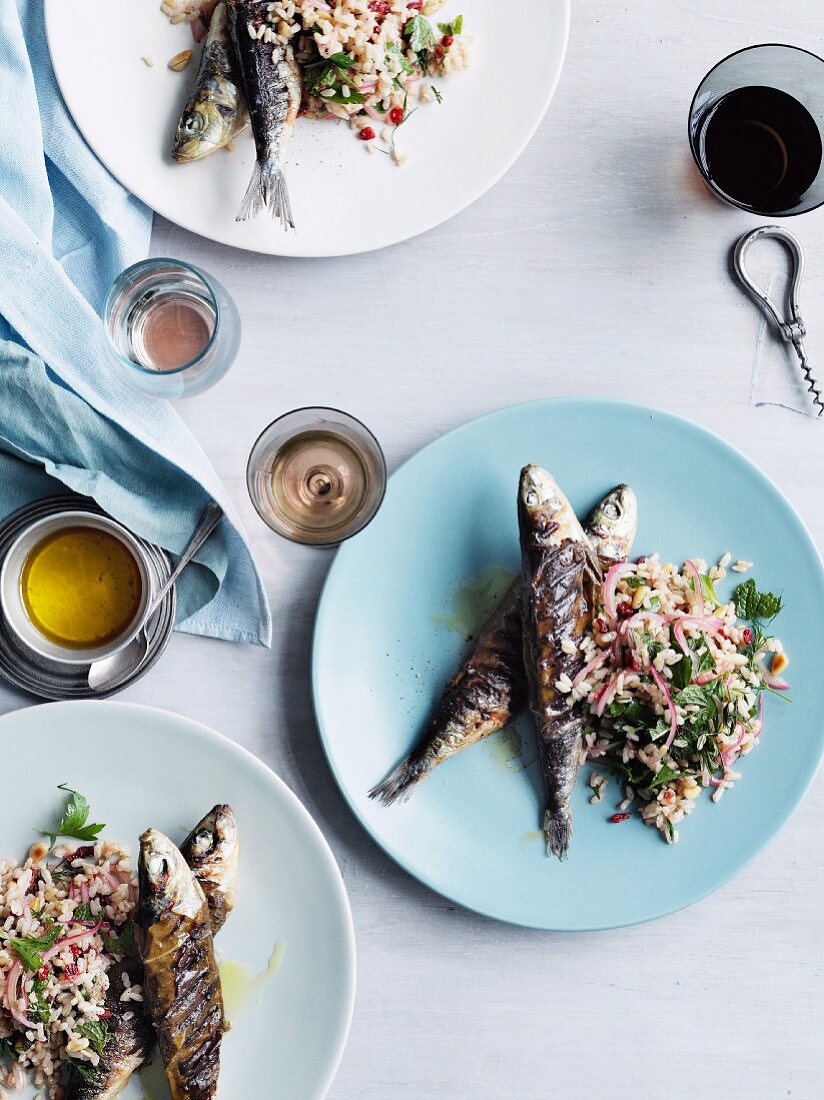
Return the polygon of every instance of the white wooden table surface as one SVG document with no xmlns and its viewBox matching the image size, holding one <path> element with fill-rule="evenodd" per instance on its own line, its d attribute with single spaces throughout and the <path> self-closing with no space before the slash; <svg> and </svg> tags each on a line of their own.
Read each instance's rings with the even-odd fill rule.
<svg viewBox="0 0 824 1100">
<path fill-rule="evenodd" d="M 223 281 L 238 302 L 245 328 L 240 360 L 220 387 L 180 407 L 244 515 L 274 613 L 274 644 L 270 653 L 177 635 L 159 668 L 120 697 L 168 708 L 213 726 L 254 751 L 289 783 L 319 822 L 340 862 L 353 908 L 359 952 L 359 992 L 352 1033 L 330 1100 L 636 1100 L 639 1096 L 813 1098 L 824 1096 L 824 911 L 823 776 L 773 845 L 735 881 L 695 907 L 650 925 L 599 934 L 549 935 L 509 928 L 456 909 L 399 870 L 356 825 L 327 770 L 314 726 L 309 689 L 310 637 L 315 604 L 331 555 L 282 542 L 260 524 L 245 496 L 244 469 L 249 448 L 262 427 L 282 411 L 304 404 L 335 404 L 363 418 L 383 441 L 391 469 L 429 440 L 467 419 L 509 403 L 562 394 L 606 395 L 643 401 L 691 417 L 734 443 L 772 476 L 823 544 L 824 425 L 785 410 L 750 404 L 750 382 L 758 329 L 757 314 L 727 277 L 728 248 L 756 220 L 720 205 L 703 190 L 688 153 L 685 122 L 692 91 L 706 70 L 729 51 L 760 41 L 785 41 L 823 52 L 824 21 L 812 0 L 578 0 L 565 72 L 551 111 L 525 156 L 494 190 L 455 220 L 408 244 L 351 259 L 288 261 L 237 253 L 158 222 L 152 250 L 200 263 Z M 808 248 L 809 264 L 802 303 L 824 373 L 824 220 L 815 212 L 792 224 Z M 0 710 L 29 702 L 2 688 Z M 523 63 L 541 64 L 537 46 L 525 44 Z"/>
</svg>

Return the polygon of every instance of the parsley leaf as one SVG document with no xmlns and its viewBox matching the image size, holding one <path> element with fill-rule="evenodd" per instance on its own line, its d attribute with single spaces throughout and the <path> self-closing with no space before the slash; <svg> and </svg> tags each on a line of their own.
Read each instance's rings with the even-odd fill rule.
<svg viewBox="0 0 824 1100">
<path fill-rule="evenodd" d="M 414 16 L 408 21 L 403 30 L 404 36 L 408 38 L 411 49 L 417 54 L 426 53 L 437 44 L 437 37 L 432 26 L 424 16 L 419 14 Z"/>
<path fill-rule="evenodd" d="M 774 594 L 759 592 L 753 579 L 749 579 L 737 587 L 732 595 L 738 617 L 745 620 L 769 620 L 775 617 L 780 611 L 782 607 L 782 598 Z"/>
<path fill-rule="evenodd" d="M 17 1059 L 17 1052 L 9 1039 L 3 1038 L 0 1041 L 0 1060 L 9 1059 L 16 1061 Z"/>
<path fill-rule="evenodd" d="M 444 36 L 457 36 L 462 33 L 464 18 L 462 14 L 449 23 L 438 23 L 438 28 Z"/>
<path fill-rule="evenodd" d="M 91 1047 L 98 1055 L 102 1054 L 111 1037 L 107 1023 L 103 1020 L 91 1020 L 78 1026 L 77 1030 L 79 1034 L 88 1040 Z"/>
<path fill-rule="evenodd" d="M 89 804 L 85 797 L 65 784 L 60 784 L 57 789 L 67 792 L 70 796 L 64 814 L 55 830 L 42 829 L 43 834 L 50 838 L 50 846 L 55 845 L 58 835 L 92 843 L 105 826 L 101 824 L 88 824 Z"/>
<path fill-rule="evenodd" d="M 653 790 L 658 787 L 662 786 L 668 782 L 679 777 L 679 773 L 675 770 L 667 765 L 663 765 L 653 779 L 648 785 L 649 789 Z"/>
<path fill-rule="evenodd" d="M 42 937 L 14 937 L 8 932 L 0 930 L 0 937 L 8 942 L 9 946 L 16 954 L 27 970 L 32 971 L 37 971 L 43 966 L 41 952 L 50 949 L 63 930 L 62 925 L 52 924 Z"/>
<path fill-rule="evenodd" d="M 86 903 L 76 906 L 74 913 L 74 919 L 79 920 L 93 920 L 93 917 L 90 904 Z"/>
</svg>

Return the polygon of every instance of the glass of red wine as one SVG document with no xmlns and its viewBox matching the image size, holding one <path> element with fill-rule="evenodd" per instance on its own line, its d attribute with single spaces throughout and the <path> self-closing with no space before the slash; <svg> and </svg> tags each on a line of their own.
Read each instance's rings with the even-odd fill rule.
<svg viewBox="0 0 824 1100">
<path fill-rule="evenodd" d="M 721 200 L 759 215 L 783 217 L 803 213 L 824 203 L 824 173 L 822 159 L 824 124 L 824 60 L 806 50 L 778 43 L 748 47 L 725 58 L 705 76 L 694 96 L 689 115 L 689 140 L 694 159 L 707 185 Z"/>
</svg>

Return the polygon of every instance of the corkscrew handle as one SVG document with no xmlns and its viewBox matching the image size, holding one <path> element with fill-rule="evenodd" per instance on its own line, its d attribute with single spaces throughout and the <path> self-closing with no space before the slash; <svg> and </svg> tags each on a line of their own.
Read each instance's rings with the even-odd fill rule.
<svg viewBox="0 0 824 1100">
<path fill-rule="evenodd" d="M 733 258 L 735 271 L 746 291 L 774 324 L 785 341 L 792 343 L 798 356 L 806 384 L 819 417 L 824 416 L 824 398 L 813 374 L 803 344 L 806 328 L 800 313 L 799 292 L 804 269 L 804 253 L 801 243 L 793 233 L 777 225 L 759 226 L 740 238 L 735 247 Z M 779 307 L 769 294 L 754 281 L 747 268 L 746 259 L 749 250 L 756 241 L 765 237 L 776 239 L 785 244 L 791 254 L 792 266 L 788 291 L 788 317 L 784 316 Z"/>
</svg>

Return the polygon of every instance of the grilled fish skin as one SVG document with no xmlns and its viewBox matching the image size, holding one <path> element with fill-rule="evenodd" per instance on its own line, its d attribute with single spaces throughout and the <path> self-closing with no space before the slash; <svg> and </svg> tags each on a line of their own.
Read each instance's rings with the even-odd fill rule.
<svg viewBox="0 0 824 1100">
<path fill-rule="evenodd" d="M 231 806 L 218 803 L 195 827 L 180 847 L 180 851 L 203 890 L 209 907 L 211 928 L 213 936 L 219 931 L 234 906 L 239 852 L 238 832 L 235 818 Z"/>
<path fill-rule="evenodd" d="M 65 1093 L 65 1100 L 114 1100 L 126 1086 L 131 1077 L 145 1062 L 155 1042 L 154 1031 L 139 1002 L 133 1001 L 121 1002 L 120 998 L 126 988 L 122 975 L 126 973 L 132 985 L 143 982 L 143 967 L 138 958 L 130 958 L 113 964 L 109 971 L 109 987 L 105 1001 L 105 1008 L 110 1014 L 106 1021 L 110 1036 L 96 1068 L 89 1065 L 83 1076 L 72 1065 Z"/>
<path fill-rule="evenodd" d="M 261 26 L 268 26 L 266 0 L 227 0 L 230 20 L 230 29 L 255 142 L 257 158 L 250 183 L 236 218 L 239 222 L 256 217 L 265 207 L 273 217 L 279 219 L 284 229 L 295 228 L 283 165 L 283 151 L 290 137 L 302 101 L 302 80 L 291 46 L 265 41 L 255 36 Z"/>
<path fill-rule="evenodd" d="M 529 689 L 529 706 L 535 723 L 546 793 L 546 807 L 543 824 L 548 854 L 565 859 L 573 829 L 570 802 L 581 754 L 583 719 L 579 709 L 570 707 L 568 697 L 555 686 L 562 673 L 573 678 L 583 666 L 584 658 L 578 646 L 589 624 L 589 609 L 584 589 L 588 576 L 600 577 L 600 566 L 568 501 L 547 470 L 531 464 L 522 469 L 518 498 L 518 513 L 522 555 L 522 608 L 524 661 Z M 568 655 L 562 645 L 566 640 L 575 643 L 575 651 Z"/>
<path fill-rule="evenodd" d="M 520 655 L 521 641 L 519 586 L 514 582 L 480 631 L 475 647 L 456 675 L 447 685 L 434 717 L 421 743 L 388 777 L 368 793 L 388 806 L 398 799 L 407 800 L 416 785 L 444 760 L 500 729 L 512 714 L 522 707 L 526 699 L 526 687 Z"/>
<path fill-rule="evenodd" d="M 417 747 L 388 777 L 368 793 L 388 806 L 399 799 L 407 800 L 418 783 L 443 761 L 503 728 L 527 702 L 526 674 L 523 662 L 523 637 L 521 621 L 521 576 L 508 589 L 482 628 L 475 646 L 445 690 L 434 717 Z M 592 509 L 585 531 L 605 569 L 613 562 L 612 553 L 620 553 L 622 559 L 628 556 L 637 525 L 637 500 L 630 486 L 618 485 Z M 481 713 L 480 702 L 495 701 Z"/>
<path fill-rule="evenodd" d="M 227 145 L 249 123 L 249 114 L 243 97 L 234 48 L 231 41 L 227 5 L 221 1 L 214 9 L 203 48 L 194 86 L 179 121 L 173 145 L 172 156 L 179 164 L 193 162 Z"/>
<path fill-rule="evenodd" d="M 219 975 L 214 955 L 208 905 L 204 893 L 177 847 L 165 836 L 151 828 L 141 836 L 138 869 L 139 886 L 136 922 L 136 941 L 144 967 L 144 1000 L 157 1034 L 173 1100 L 211 1100 L 216 1095 L 222 1037 L 226 1029 Z"/>
</svg>

